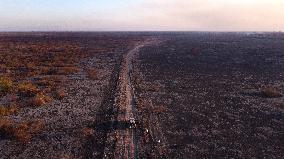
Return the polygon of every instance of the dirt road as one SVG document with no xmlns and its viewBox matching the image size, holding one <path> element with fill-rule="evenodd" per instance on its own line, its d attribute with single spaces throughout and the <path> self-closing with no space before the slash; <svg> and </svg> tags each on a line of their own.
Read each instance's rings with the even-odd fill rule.
<svg viewBox="0 0 284 159">
<path fill-rule="evenodd" d="M 119 79 L 117 85 L 117 89 L 115 101 L 115 113 L 116 115 L 112 121 L 113 125 L 113 130 L 108 136 L 108 140 L 112 140 L 114 144 L 114 152 L 105 152 L 105 158 L 113 158 L 109 154 L 113 155 L 117 158 L 139 158 L 138 153 L 138 141 L 136 124 L 137 120 L 136 119 L 135 96 L 131 79 L 131 75 L 133 67 L 132 63 L 140 49 L 148 45 L 152 45 L 158 42 L 154 39 L 149 39 L 145 41 L 137 44 L 134 48 L 124 55 L 121 66 L 119 75 Z"/>
</svg>

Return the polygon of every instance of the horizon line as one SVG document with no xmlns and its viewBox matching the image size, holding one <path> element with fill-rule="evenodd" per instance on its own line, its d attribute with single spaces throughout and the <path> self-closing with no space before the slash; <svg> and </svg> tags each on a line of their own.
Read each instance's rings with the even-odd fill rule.
<svg viewBox="0 0 284 159">
<path fill-rule="evenodd" d="M 194 30 L 128 30 L 92 30 L 86 30 L 82 31 L 78 30 L 65 30 L 67 31 L 61 30 L 50 30 L 52 31 L 44 30 L 26 31 L 1 31 L 0 29 L 0 33 L 73 33 L 84 32 L 88 33 L 93 32 L 206 32 L 211 33 L 209 32 L 216 33 L 243 33 L 276 33 L 283 32 L 282 30 L 276 31 L 240 31 L 236 30 L 232 31 L 231 30 L 225 31 L 227 30 L 221 31 L 217 31 L 211 30 L 213 31 L 207 30 L 200 30 L 202 31 Z"/>
</svg>

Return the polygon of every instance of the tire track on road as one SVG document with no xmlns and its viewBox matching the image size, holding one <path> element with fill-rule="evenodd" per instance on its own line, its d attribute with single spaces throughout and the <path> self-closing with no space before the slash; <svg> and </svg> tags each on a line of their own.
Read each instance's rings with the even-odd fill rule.
<svg viewBox="0 0 284 159">
<path fill-rule="evenodd" d="M 146 41 L 139 43 L 131 50 L 123 56 L 123 58 L 120 70 L 115 101 L 115 107 L 117 116 L 113 120 L 113 129 L 114 131 L 110 133 L 108 138 L 109 142 L 108 143 L 114 142 L 114 148 L 105 151 L 105 158 L 130 158 L 132 159 L 139 158 L 139 152 L 137 131 L 136 125 L 137 121 L 136 114 L 135 98 L 134 89 L 131 80 L 131 76 L 133 68 L 133 61 L 138 53 L 140 49 L 148 45 L 151 45 L 157 43 L 157 39 L 151 39 L 144 40 Z M 113 150 L 115 152 L 110 152 Z M 109 156 L 112 154 L 114 156 Z"/>
</svg>

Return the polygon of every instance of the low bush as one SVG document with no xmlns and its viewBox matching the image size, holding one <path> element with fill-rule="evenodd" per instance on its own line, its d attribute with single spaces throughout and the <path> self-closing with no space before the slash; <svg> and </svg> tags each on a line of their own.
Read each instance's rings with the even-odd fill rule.
<svg viewBox="0 0 284 159">
<path fill-rule="evenodd" d="M 14 123 L 6 119 L 0 119 L 0 137 L 3 138 L 8 138 L 15 139 L 23 143 L 25 143 L 29 141 L 31 139 L 32 135 L 40 131 L 43 127 L 43 126 L 42 122 L 38 121 L 28 122 Z"/>
<path fill-rule="evenodd" d="M 64 98 L 66 95 L 64 91 L 65 90 L 60 89 L 56 91 L 55 94 L 55 98 L 60 100 Z"/>
<path fill-rule="evenodd" d="M 51 98 L 49 96 L 45 95 L 43 93 L 39 93 L 35 95 L 36 96 L 30 99 L 30 103 L 28 103 L 32 106 L 37 106 L 35 107 L 41 106 L 47 104 L 50 100 L 51 102 Z"/>
<path fill-rule="evenodd" d="M 66 75 L 75 73 L 79 71 L 80 70 L 76 67 L 60 67 L 57 72 L 57 74 L 62 75 Z"/>
<path fill-rule="evenodd" d="M 267 87 L 261 90 L 263 96 L 269 98 L 275 98 L 283 96 L 282 95 L 279 91 L 272 87 Z"/>
<path fill-rule="evenodd" d="M 12 91 L 13 89 L 13 83 L 11 79 L 6 77 L 0 77 L 0 94 L 6 94 Z"/>
<path fill-rule="evenodd" d="M 10 105 L 12 106 L 0 106 L 0 116 L 6 116 L 17 112 L 18 108 L 14 105 Z"/>
<path fill-rule="evenodd" d="M 74 158 L 67 154 L 60 154 L 59 157 L 56 158 L 61 159 L 72 159 Z"/>
<path fill-rule="evenodd" d="M 38 86 L 46 87 L 50 87 L 54 85 L 54 82 L 49 79 L 45 77 L 45 78 L 40 79 L 35 82 Z"/>
<path fill-rule="evenodd" d="M 87 72 L 89 78 L 92 79 L 97 79 L 98 77 L 98 73 L 97 69 L 88 69 Z"/>
<path fill-rule="evenodd" d="M 19 94 L 23 96 L 35 96 L 38 92 L 39 94 L 39 89 L 34 84 L 26 82 L 21 83 L 19 84 L 17 89 Z"/>
<path fill-rule="evenodd" d="M 157 106 L 159 107 L 154 107 L 152 110 L 153 113 L 157 113 L 158 114 L 162 113 L 166 111 L 166 108 L 162 106 Z"/>
<path fill-rule="evenodd" d="M 4 119 L 0 119 L 0 138 L 10 137 L 8 136 L 12 135 L 8 132 L 10 132 L 10 128 L 12 127 L 12 124 L 10 120 Z"/>
<path fill-rule="evenodd" d="M 88 137 L 92 135 L 93 135 L 94 131 L 93 129 L 85 127 L 85 128 L 82 129 L 82 133 L 84 137 Z"/>
<path fill-rule="evenodd" d="M 279 108 L 284 109 L 284 101 L 280 101 L 282 102 L 276 102 L 275 101 L 274 106 Z"/>
</svg>

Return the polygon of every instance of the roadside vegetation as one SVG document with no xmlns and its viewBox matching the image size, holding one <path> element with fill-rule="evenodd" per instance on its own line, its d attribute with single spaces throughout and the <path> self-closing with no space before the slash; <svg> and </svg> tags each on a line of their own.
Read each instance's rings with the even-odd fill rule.
<svg viewBox="0 0 284 159">
<path fill-rule="evenodd" d="M 79 60 L 88 56 L 88 54 L 83 54 L 80 50 L 79 46 L 71 43 L 67 41 L 58 43 L 50 41 L 40 40 L 41 41 L 33 40 L 27 40 L 23 42 L 16 39 L 10 39 L 6 42 L 0 42 L 0 51 L 1 49 L 0 58 L 0 138 L 16 139 L 21 142 L 26 142 L 36 133 L 43 128 L 43 123 L 39 121 L 29 121 L 15 122 L 10 117 L 16 114 L 23 109 L 27 107 L 35 109 L 46 105 L 54 100 L 62 100 L 66 95 L 64 88 L 64 84 L 66 84 L 66 75 L 72 74 L 79 71 L 78 67 L 76 66 Z"/>
<path fill-rule="evenodd" d="M 33 135 L 40 131 L 43 127 L 43 123 L 39 121 L 32 121 L 28 122 L 24 121 L 20 123 L 16 123 L 6 119 L 0 119 L 0 134 L 1 138 L 4 138 L 15 139 L 23 143 L 25 143 L 29 141 Z"/>
<path fill-rule="evenodd" d="M 70 81 L 70 75 L 83 71 L 87 74 L 88 78 L 94 80 L 98 80 L 98 70 L 94 68 L 81 69 L 80 62 L 91 55 L 99 53 L 102 54 L 112 52 L 118 48 L 125 49 L 129 44 L 122 45 L 121 39 L 126 40 L 128 38 L 118 36 L 115 38 L 111 35 L 95 35 L 91 37 L 87 36 L 88 40 L 72 34 L 65 38 L 65 34 L 39 33 L 41 34 L 17 35 L 1 35 L 0 38 L 0 140 L 4 138 L 13 139 L 24 142 L 28 141 L 36 132 L 34 126 L 44 128 L 44 121 L 40 124 L 33 124 L 37 123 L 36 119 L 30 119 L 29 115 L 25 116 L 25 110 L 31 110 L 44 109 L 50 105 L 56 100 L 64 100 L 68 94 L 68 89 L 66 89 Z M 15 116 L 20 117 L 22 121 L 16 121 Z M 21 118 L 24 113 L 25 117 Z M 129 43 L 133 42 L 133 38 Z M 88 129 L 85 133 L 88 134 Z"/>
</svg>

